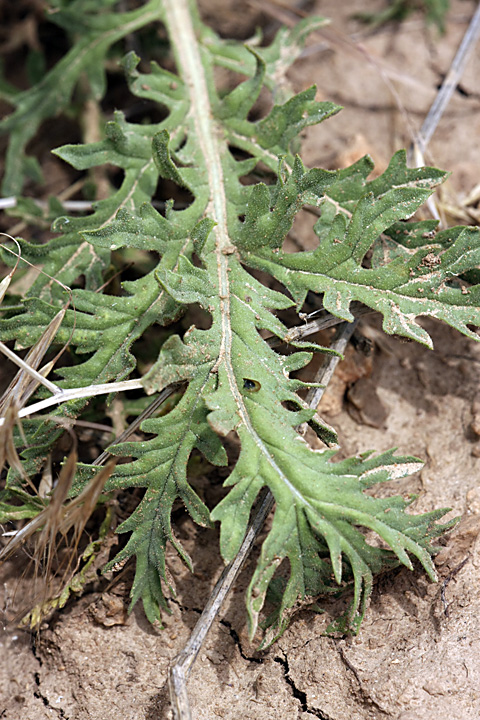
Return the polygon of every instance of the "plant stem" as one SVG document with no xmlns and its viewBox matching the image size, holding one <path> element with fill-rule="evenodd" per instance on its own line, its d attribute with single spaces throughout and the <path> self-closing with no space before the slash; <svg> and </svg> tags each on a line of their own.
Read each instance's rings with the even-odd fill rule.
<svg viewBox="0 0 480 720">
<path fill-rule="evenodd" d="M 23 418 L 56 404 L 87 397 L 91 397 L 103 394 L 108 394 L 112 392 L 118 392 L 143 388 L 141 379 L 132 379 L 117 382 L 100 384 L 77 388 L 66 389 L 50 397 L 33 404 L 23 409 L 18 412 L 18 417 Z M 6 418 L 0 417 L 0 427 L 4 424 Z"/>
<path fill-rule="evenodd" d="M 186 645 L 174 660 L 169 673 L 169 688 L 174 720 L 192 720 L 187 691 L 187 683 L 190 672 L 205 639 L 228 594 L 240 572 L 267 517 L 274 505 L 274 499 L 270 491 L 264 490 L 240 549 L 233 561 L 227 565 L 216 584 L 194 629 Z M 324 388 L 315 388 L 313 394 L 309 395 L 309 406 L 316 408 L 341 358 L 337 355 L 328 356 L 325 363 L 316 374 L 315 382 L 324 382 Z M 342 354 L 355 329 L 357 321 L 350 323 L 343 323 L 338 329 L 331 348 Z"/>
</svg>

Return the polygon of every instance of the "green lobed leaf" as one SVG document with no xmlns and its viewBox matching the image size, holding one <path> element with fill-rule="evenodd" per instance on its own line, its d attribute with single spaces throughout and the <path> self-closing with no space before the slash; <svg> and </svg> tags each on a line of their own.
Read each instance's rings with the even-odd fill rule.
<svg viewBox="0 0 480 720">
<path fill-rule="evenodd" d="M 17 108 L 0 122 L 0 133 L 9 133 L 9 145 L 7 153 L 5 175 L 2 188 L 5 195 L 15 195 L 20 194 L 28 167 L 25 152 L 26 145 L 36 133 L 42 121 L 50 117 L 55 117 L 70 101 L 74 89 L 82 73 L 86 73 L 98 99 L 103 95 L 105 86 L 104 67 L 105 56 L 110 47 L 120 39 L 160 17 L 161 11 L 161 0 L 151 0 L 145 5 L 130 12 L 102 14 L 106 3 L 98 3 L 89 6 L 87 15 L 82 3 L 77 1 L 57 14 L 51 16 L 54 21 L 77 33 L 82 30 L 69 52 L 34 86 L 10 98 Z"/>
<path fill-rule="evenodd" d="M 187 463 L 193 449 L 198 447 L 211 463 L 226 465 L 226 453 L 218 438 L 210 429 L 206 420 L 206 408 L 199 398 L 199 394 L 208 379 L 208 373 L 198 373 L 178 405 L 164 418 L 146 421 L 143 426 L 146 431 L 157 434 L 155 439 L 141 443 L 125 443 L 112 449 L 115 454 L 136 456 L 138 460 L 118 467 L 115 477 L 107 484 L 106 490 L 119 489 L 127 487 L 147 487 L 143 500 L 132 514 L 118 529 L 119 533 L 131 532 L 130 537 L 126 545 L 109 565 L 107 569 L 135 555 L 136 559 L 136 572 L 131 595 L 133 605 L 141 597 L 147 616 L 151 622 L 160 620 L 159 605 L 164 605 L 162 582 L 169 586 L 165 563 L 165 549 L 167 541 L 171 542 L 188 567 L 192 567 L 190 558 L 174 535 L 171 525 L 171 513 L 173 504 L 179 497 L 196 523 L 206 526 L 210 524 L 209 511 L 187 481 Z"/>
<path fill-rule="evenodd" d="M 163 0 L 162 17 L 171 40 L 178 76 L 153 65 L 149 73 L 138 71 L 138 58 L 130 54 L 123 62 L 132 94 L 157 103 L 165 117 L 161 122 L 142 125 L 127 122 L 120 112 L 107 126 L 105 140 L 89 145 L 69 145 L 56 154 L 82 171 L 108 162 L 123 171 L 121 186 L 84 218 L 57 218 L 55 229 L 65 234 L 41 247 L 22 242 L 22 250 L 63 282 L 72 283 L 76 274 L 85 274 L 87 287 L 73 291 L 73 306 L 57 336 L 58 343 L 69 342 L 79 363 L 60 370 L 63 386 L 94 383 L 127 376 L 136 368 L 133 341 L 144 337 L 153 324 L 167 325 L 193 304 L 209 315 L 211 327 L 168 336 L 142 384 L 149 394 L 176 382 L 188 384 L 182 399 L 165 417 L 145 422 L 141 427 L 155 438 L 110 448 L 113 453 L 136 458 L 118 466 L 107 488 L 145 487 L 144 500 L 119 529 L 131 537 L 109 567 L 115 567 L 135 555 L 137 564 L 131 604 L 141 598 L 149 619 L 158 620 L 169 578 L 164 555 L 169 541 L 188 565 L 190 560 L 173 533 L 170 514 L 179 498 L 198 524 L 221 521 L 221 552 L 227 562 L 239 550 L 258 492 L 266 485 L 274 495 L 277 508 L 246 598 L 252 635 L 278 565 L 288 559 L 290 571 L 270 634 L 271 639 L 282 632 L 294 608 L 312 596 L 352 583 L 353 602 L 345 624 L 356 631 L 371 591 L 373 574 L 398 562 L 411 568 L 411 556 L 418 558 L 433 579 L 432 540 L 449 526 L 438 524 L 444 510 L 417 516 L 406 512 L 408 503 L 400 497 L 378 499 L 365 492 L 374 484 L 419 469 L 416 460 L 387 454 L 332 463 L 332 452 L 312 450 L 293 428 L 310 420 L 321 437 L 325 430 L 296 393 L 305 384 L 290 375 L 308 363 L 315 347 L 311 342 L 285 356 L 274 351 L 265 340 L 266 332 L 283 340 L 288 330 L 275 314 L 296 304 L 299 310 L 309 290 L 323 295 L 324 308 L 349 321 L 351 300 L 360 301 L 384 314 L 384 329 L 430 344 L 428 333 L 415 322 L 418 315 L 433 315 L 477 339 L 467 325 L 479 321 L 478 286 L 466 289 L 451 278 L 478 265 L 480 244 L 476 228 L 453 229 L 431 237 L 432 225 L 405 224 L 446 174 L 433 168 L 407 169 L 404 152 L 396 153 L 383 176 L 368 182 L 372 164 L 368 157 L 339 172 L 306 168 L 296 154 L 296 136 L 307 126 L 332 116 L 339 108 L 331 103 L 316 103 L 314 87 L 288 99 L 274 81 L 297 53 L 312 23 L 306 22 L 291 31 L 281 30 L 271 48 L 231 46 L 203 27 L 195 11 L 182 0 Z M 34 283 L 22 311 L 1 321 L 0 337 L 31 345 L 65 299 L 63 291 L 43 275 Z M 240 456 L 225 483 L 227 495 L 210 513 L 189 482 L 187 468 L 193 450 L 200 452 L 214 465 L 227 464 L 222 438 L 233 433 L 240 439 Z M 124 247 L 155 255 L 154 268 L 113 295 L 100 293 L 111 251 L 121 252 Z M 281 247 L 297 213 L 307 204 L 322 208 L 315 228 L 320 241 L 316 251 L 286 254 Z M 181 211 L 168 202 L 163 215 L 152 204 L 161 178 L 189 190 L 194 200 Z M 215 86 L 214 70 L 220 63 L 248 78 L 226 94 Z M 274 90 L 274 106 L 264 119 L 250 120 L 251 110 L 264 84 Z M 279 281 L 290 295 L 265 287 L 250 271 L 260 269 Z M 269 184 L 246 185 L 243 177 L 266 165 Z M 36 424 L 30 457 L 48 444 Z M 105 28 L 112 16 L 84 19 L 84 28 Z M 376 533 L 391 550 L 370 545 L 360 528 Z M 54 412 L 77 415 L 84 402 Z M 405 226 L 410 234 L 399 242 L 397 232 Z M 142 10 L 158 7 L 152 0 Z"/>
<path fill-rule="evenodd" d="M 365 187 L 363 196 L 356 200 L 352 211 L 346 209 L 351 201 L 342 198 L 345 207 L 330 215 L 330 230 L 325 233 L 325 222 L 319 228 L 320 242 L 317 250 L 292 254 L 281 252 L 279 241 L 272 250 L 260 242 L 257 250 L 247 246 L 241 257 L 247 265 L 267 272 L 285 285 L 300 308 L 308 291 L 323 293 L 323 305 L 329 312 L 350 322 L 353 318 L 349 308 L 351 301 L 359 301 L 384 315 L 383 327 L 386 332 L 406 336 L 431 347 L 432 343 L 428 333 L 415 320 L 420 315 L 437 317 L 474 339 L 479 338 L 468 326 L 480 324 L 479 285 L 466 290 L 452 285 L 451 278 L 478 266 L 480 259 L 479 231 L 475 228 L 454 229 L 439 234 L 438 241 L 429 237 L 430 243 L 419 242 L 419 233 L 413 228 L 416 240 L 413 244 L 414 251 L 396 252 L 391 261 L 370 268 L 363 265 L 366 255 L 382 233 L 388 233 L 390 227 L 399 228 L 398 223 L 410 217 L 428 196 L 439 177 L 439 172 L 428 168 L 408 170 L 405 165 L 405 152 L 400 150 L 394 157 L 385 174 Z M 258 217 L 270 219 L 277 211 L 273 202 L 269 210 L 265 204 L 258 212 Z M 329 187 L 325 195 L 332 194 Z"/>
</svg>

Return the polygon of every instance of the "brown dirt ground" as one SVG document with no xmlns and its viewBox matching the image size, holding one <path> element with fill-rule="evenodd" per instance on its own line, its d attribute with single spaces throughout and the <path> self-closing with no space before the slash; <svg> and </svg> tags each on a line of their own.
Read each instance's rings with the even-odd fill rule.
<svg viewBox="0 0 480 720">
<path fill-rule="evenodd" d="M 402 569 L 378 578 L 364 625 L 357 638 L 333 639 L 323 633 L 338 604 L 327 604 L 325 616 L 302 610 L 276 645 L 261 655 L 248 643 L 243 596 L 254 559 L 248 563 L 198 659 L 188 683 L 194 718 L 322 720 L 477 720 L 480 716 L 480 539 L 480 488 L 478 482 L 480 442 L 479 346 L 438 323 L 427 323 L 435 341 L 435 351 L 382 335 L 376 318 L 365 320 L 361 330 L 375 342 L 371 366 L 352 350 L 324 400 L 323 415 L 339 429 L 343 454 L 397 446 L 402 453 L 416 454 L 427 463 L 420 474 L 390 484 L 389 491 L 418 494 L 415 512 L 446 506 L 463 519 L 436 558 L 439 582 L 432 585 L 421 572 Z M 3 634 L 1 640 L 0 717 L 6 720 L 87 719 L 157 720 L 170 718 L 165 682 L 169 663 L 182 648 L 222 568 L 214 530 L 195 530 L 187 519 L 177 530 L 195 562 L 195 576 L 188 575 L 172 552 L 168 562 L 179 592 L 162 631 L 151 628 L 139 607 L 126 620 L 124 610 L 126 589 L 121 584 L 110 592 L 86 594 L 56 617 L 37 639 L 20 630 Z M 384 3 L 322 1 L 311 10 L 331 18 L 333 30 L 361 41 L 361 52 L 341 43 L 325 46 L 323 37 L 311 39 L 317 50 L 300 61 L 290 75 L 297 90 L 317 82 L 321 98 L 330 98 L 346 107 L 339 117 L 307 133 L 303 153 L 306 163 L 332 167 L 370 151 L 382 169 L 393 151 L 410 143 L 407 122 L 418 128 L 452 59 L 475 5 L 467 0 L 452 0 L 446 35 L 440 38 L 416 14 L 400 25 L 369 33 L 350 17 L 355 9 L 376 9 Z M 480 180 L 480 106 L 479 95 L 480 57 L 475 49 L 462 81 L 430 146 L 432 162 L 453 172 L 442 199 L 457 207 Z M 226 32 L 249 7 L 204 1 L 204 5 Z M 2 579 L 6 606 L 15 583 L 15 568 L 7 566 Z M 399 110 L 384 77 L 388 75 L 403 109 Z M 349 400 L 343 400 L 348 383 Z"/>
</svg>

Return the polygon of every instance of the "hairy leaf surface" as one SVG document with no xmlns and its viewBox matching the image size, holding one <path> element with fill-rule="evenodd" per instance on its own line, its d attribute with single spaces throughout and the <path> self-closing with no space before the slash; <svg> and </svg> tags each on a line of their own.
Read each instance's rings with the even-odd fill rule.
<svg viewBox="0 0 480 720">
<path fill-rule="evenodd" d="M 63 7 L 62 12 L 50 14 L 49 19 L 63 26 L 68 32 L 77 34 L 77 39 L 68 53 L 34 86 L 25 91 L 11 94 L 10 101 L 16 106 L 14 111 L 0 122 L 0 133 L 8 133 L 10 138 L 6 162 L 6 169 L 2 189 L 5 194 L 20 194 L 26 177 L 41 174 L 35 159 L 25 155 L 25 147 L 37 131 L 42 121 L 55 116 L 69 103 L 74 89 L 82 74 L 86 74 L 95 99 L 99 99 L 104 95 L 106 81 L 104 64 L 106 55 L 111 46 L 122 38 L 158 18 L 162 0 L 152 0 L 138 9 L 123 13 L 104 13 L 113 2 L 102 0 L 85 6 L 84 0 L 74 0 L 67 8 Z"/>
<path fill-rule="evenodd" d="M 384 329 L 432 345 L 428 334 L 415 320 L 422 315 L 437 317 L 475 339 L 471 325 L 480 324 L 479 290 L 455 279 L 480 263 L 479 231 L 464 227 L 435 234 L 432 222 L 407 222 L 446 174 L 433 168 L 408 169 L 403 150 L 395 155 L 385 173 L 370 182 L 371 161 L 368 157 L 339 172 L 306 167 L 295 152 L 298 135 L 305 127 L 331 117 L 340 109 L 332 103 L 317 103 L 315 87 L 288 98 L 278 78 L 299 52 L 307 32 L 318 24 L 305 22 L 290 32 L 282 30 L 270 47 L 231 45 L 203 27 L 194 8 L 184 0 L 152 0 L 142 7 L 162 19 L 170 39 L 177 73 L 152 65 L 150 72 L 139 71 L 139 59 L 130 53 L 123 63 L 132 94 L 156 103 L 166 115 L 159 123 L 135 124 L 117 112 L 99 143 L 61 147 L 56 154 L 82 171 L 107 163 L 123 171 L 122 185 L 83 219 L 57 218 L 55 229 L 65 234 L 42 246 L 22 242 L 22 252 L 66 285 L 83 273 L 86 287 L 73 291 L 74 310 L 69 310 L 56 339 L 74 347 L 75 363 L 58 371 L 63 386 L 87 385 L 126 377 L 136 369 L 137 358 L 131 346 L 155 325 L 168 326 L 193 305 L 199 307 L 211 322 L 207 330 L 194 327 L 162 336 L 161 350 L 141 382 L 148 395 L 177 382 L 187 387 L 180 401 L 166 416 L 146 421 L 141 428 L 154 438 L 115 446 L 111 451 L 134 459 L 118 466 L 106 489 L 145 488 L 143 500 L 118 531 L 131 534 L 110 568 L 136 557 L 132 603 L 141 598 L 149 619 L 158 619 L 169 577 L 164 554 L 169 541 L 189 566 L 191 561 L 175 536 L 170 517 L 175 501 L 180 500 L 199 525 L 221 522 L 221 553 L 227 562 L 238 552 L 260 489 L 268 486 L 276 502 L 275 514 L 248 591 L 247 603 L 253 635 L 269 588 L 275 586 L 277 569 L 285 559 L 289 568 L 268 641 L 281 634 L 294 607 L 320 593 L 353 584 L 353 601 L 345 625 L 356 630 L 365 610 L 374 574 L 399 562 L 408 567 L 415 556 L 433 580 L 435 573 L 431 559 L 433 539 L 450 525 L 437 524 L 444 510 L 414 516 L 403 497 L 376 498 L 366 491 L 376 483 L 419 470 L 418 460 L 390 453 L 332 462 L 332 451 L 311 449 L 294 428 L 309 420 L 322 438 L 330 433 L 296 393 L 305 385 L 291 374 L 307 365 L 315 351 L 327 351 L 311 343 L 295 343 L 288 354 L 277 354 L 264 337 L 286 338 L 287 328 L 277 314 L 294 306 L 300 311 L 309 290 L 322 296 L 324 308 L 339 318 L 352 321 L 351 302 L 358 301 L 383 314 Z M 1 322 L 0 336 L 30 346 L 66 299 L 64 291 L 44 274 L 35 280 L 21 310 Z M 226 481 L 226 497 L 211 511 L 189 482 L 188 461 L 198 451 L 214 466 L 228 465 L 223 438 L 234 435 L 239 440 L 240 454 Z M 112 295 L 100 292 L 112 255 L 134 249 L 155 257 L 150 270 Z M 281 248 L 297 214 L 306 204 L 321 209 L 315 228 L 320 243 L 314 251 L 289 254 Z M 161 179 L 172 182 L 192 199 L 186 208 L 156 207 L 153 200 Z M 214 82 L 216 64 L 242 75 L 236 87 L 220 90 Z M 251 111 L 264 86 L 272 91 L 272 107 L 265 117 L 253 121 Z M 259 269 L 281 284 L 281 291 L 257 280 Z M 83 402 L 54 412 L 78 415 Z M 37 424 L 28 453 L 33 454 L 41 433 Z M 385 547 L 367 541 L 365 532 L 375 532 Z"/>
</svg>

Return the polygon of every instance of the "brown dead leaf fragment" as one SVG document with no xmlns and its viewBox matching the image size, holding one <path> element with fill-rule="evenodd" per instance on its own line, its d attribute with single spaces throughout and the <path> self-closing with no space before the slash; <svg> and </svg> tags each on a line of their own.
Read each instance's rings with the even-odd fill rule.
<svg viewBox="0 0 480 720">
<path fill-rule="evenodd" d="M 115 625 L 125 625 L 128 619 L 128 607 L 123 598 L 111 593 L 105 592 L 93 603 L 89 607 L 89 613 L 97 623 L 106 627 L 111 627 Z"/>
</svg>

